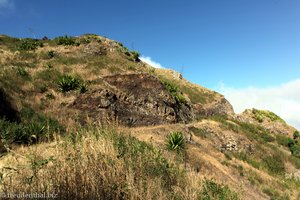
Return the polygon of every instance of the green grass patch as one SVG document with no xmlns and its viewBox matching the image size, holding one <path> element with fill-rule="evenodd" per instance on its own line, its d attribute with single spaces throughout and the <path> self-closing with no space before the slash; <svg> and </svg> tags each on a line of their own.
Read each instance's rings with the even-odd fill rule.
<svg viewBox="0 0 300 200">
<path fill-rule="evenodd" d="M 80 44 L 80 42 L 76 40 L 76 38 L 70 36 L 64 35 L 66 36 L 61 36 L 54 38 L 54 42 L 55 41 L 57 45 L 72 46 L 79 46 Z"/>
<path fill-rule="evenodd" d="M 180 103 L 186 103 L 186 99 L 184 98 L 183 94 L 180 90 L 179 87 L 172 82 L 168 80 L 164 80 L 163 83 L 168 91 L 175 100 Z"/>
<path fill-rule="evenodd" d="M 272 121 L 277 121 L 285 124 L 285 121 L 284 120 L 274 113 L 270 111 L 261 110 L 253 109 L 252 110 L 252 114 L 253 114 L 255 119 L 259 122 L 264 122 L 262 121 L 266 118 Z"/>
<path fill-rule="evenodd" d="M 64 132 L 64 128 L 56 121 L 44 115 L 36 113 L 34 110 L 29 107 L 25 107 L 19 112 L 20 121 L 17 122 L 9 121 L 4 118 L 0 118 L 0 134 L 1 138 L 5 140 L 5 143 L 9 144 L 13 143 L 24 144 L 30 144 L 51 139 L 54 133 Z"/>
<path fill-rule="evenodd" d="M 276 137 L 276 142 L 280 145 L 285 146 L 283 147 L 288 147 L 290 140 L 291 140 L 288 136 L 282 135 L 277 134 L 275 137 Z"/>
<path fill-rule="evenodd" d="M 272 188 L 265 188 L 264 187 L 263 192 L 269 196 L 271 200 L 289 200 L 290 198 L 288 194 L 282 194 L 276 190 Z"/>
<path fill-rule="evenodd" d="M 183 86 L 179 86 L 181 91 L 187 95 L 191 101 L 192 103 L 197 104 L 195 103 L 200 103 L 204 104 L 212 101 L 213 98 L 214 100 L 215 95 L 214 93 L 206 92 L 201 92 L 194 88 L 190 86 L 189 86 L 181 85 Z"/>
<path fill-rule="evenodd" d="M 246 162 L 252 166 L 257 169 L 259 169 L 263 166 L 262 165 L 259 161 L 257 161 L 252 157 L 252 155 L 250 155 L 244 151 L 240 151 L 242 152 L 233 152 L 232 155 L 236 157 L 238 159 Z"/>
<path fill-rule="evenodd" d="M 204 139 L 205 138 L 209 138 L 210 136 L 210 134 L 207 130 L 199 128 L 193 127 L 189 127 L 189 129 L 188 127 L 189 131 L 193 132 L 194 136 L 195 134 L 196 136 Z"/>
<path fill-rule="evenodd" d="M 283 155 L 275 154 L 277 155 L 267 156 L 264 158 L 263 159 L 263 163 L 264 167 L 268 170 L 270 174 L 277 175 L 283 175 L 285 173 L 285 169 L 284 160 L 282 156 Z"/>
</svg>

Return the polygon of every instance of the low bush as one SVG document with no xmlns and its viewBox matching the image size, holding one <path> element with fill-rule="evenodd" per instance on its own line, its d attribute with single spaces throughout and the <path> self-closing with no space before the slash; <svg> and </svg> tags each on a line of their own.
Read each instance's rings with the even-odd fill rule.
<svg viewBox="0 0 300 200">
<path fill-rule="evenodd" d="M 285 168 L 284 161 L 282 157 L 278 155 L 271 155 L 273 156 L 268 156 L 263 159 L 264 162 L 263 163 L 267 170 L 272 174 L 278 175 L 279 174 L 284 174 L 285 170 Z"/>
<path fill-rule="evenodd" d="M 84 93 L 88 91 L 88 85 L 85 83 L 81 83 L 79 87 L 79 89 L 80 93 Z"/>
<path fill-rule="evenodd" d="M 55 97 L 52 93 L 48 93 L 47 92 L 46 97 L 48 100 L 52 100 L 56 98 Z"/>
<path fill-rule="evenodd" d="M 291 145 L 290 150 L 292 154 L 293 155 L 300 158 L 300 145 L 298 144 L 296 144 L 292 146 Z"/>
<path fill-rule="evenodd" d="M 31 39 L 21 39 L 19 46 L 18 45 L 19 50 L 26 51 L 35 50 L 39 47 L 42 47 L 43 45 L 42 43 L 37 40 Z"/>
<path fill-rule="evenodd" d="M 26 69 L 23 67 L 17 67 L 17 74 L 23 77 L 24 78 L 29 78 L 30 76 Z"/>
<path fill-rule="evenodd" d="M 53 58 L 55 56 L 55 52 L 52 50 L 48 51 L 47 54 L 48 58 Z"/>
<path fill-rule="evenodd" d="M 287 136 L 283 135 L 281 135 L 277 134 L 276 137 L 276 142 L 280 145 L 287 147 L 288 147 L 291 139 Z"/>
<path fill-rule="evenodd" d="M 292 155 L 300 158 L 300 145 L 298 139 L 294 139 L 288 138 L 287 141 L 287 146 L 289 149 Z"/>
<path fill-rule="evenodd" d="M 135 62 L 136 60 L 136 62 L 140 61 L 139 56 L 140 56 L 139 52 L 135 51 L 130 51 L 130 53 L 132 56 Z"/>
<path fill-rule="evenodd" d="M 289 195 L 286 194 L 282 194 L 280 193 L 276 190 L 272 188 L 264 188 L 263 191 L 263 193 L 267 194 L 270 198 L 272 200 L 288 200 L 290 199 Z"/>
<path fill-rule="evenodd" d="M 252 156 L 248 154 L 244 151 L 239 151 L 241 152 L 235 152 L 231 154 L 240 160 L 242 160 L 248 163 L 254 167 L 255 168 L 260 169 L 261 167 L 261 166 L 260 162 L 257 161 L 251 157 Z"/>
<path fill-rule="evenodd" d="M 54 39 L 55 42 L 56 40 L 56 44 L 59 45 L 72 46 L 70 45 L 75 46 L 79 46 L 80 44 L 81 43 L 77 42 L 75 38 L 70 36 L 64 35 L 66 36 L 60 36 Z"/>
<path fill-rule="evenodd" d="M 201 197 L 198 199 L 207 200 L 213 200 L 217 199 L 222 200 L 237 200 L 239 199 L 238 194 L 233 191 L 230 190 L 228 186 L 216 183 L 214 180 L 211 180 L 205 179 L 202 186 L 202 189 L 199 196 Z"/>
<path fill-rule="evenodd" d="M 299 132 L 297 131 L 296 130 L 293 134 L 293 137 L 295 140 L 299 138 L 300 136 Z"/>
<path fill-rule="evenodd" d="M 21 121 L 19 122 L 15 122 L 9 121 L 5 119 L 0 119 L 0 137 L 5 140 L 7 144 L 15 143 L 22 144 L 30 144 L 46 140 L 51 138 L 54 132 L 63 132 L 64 129 L 57 121 L 42 115 L 37 114 L 30 108 L 23 108 L 20 113 L 20 117 Z"/>
</svg>

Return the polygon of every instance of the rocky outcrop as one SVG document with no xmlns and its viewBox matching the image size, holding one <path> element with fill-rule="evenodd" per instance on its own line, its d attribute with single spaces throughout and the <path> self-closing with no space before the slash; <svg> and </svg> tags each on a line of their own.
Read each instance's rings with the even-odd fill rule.
<svg viewBox="0 0 300 200">
<path fill-rule="evenodd" d="M 126 126 L 136 126 L 153 125 L 180 122 L 187 122 L 193 120 L 194 116 L 192 106 L 188 103 L 183 103 L 177 102 L 175 98 L 171 96 L 162 82 L 153 76 L 145 73 L 134 73 L 130 74 L 121 74 L 109 76 L 103 78 L 108 85 L 107 87 L 93 90 L 79 96 L 71 106 L 84 112 L 95 121 L 105 122 L 110 121 L 114 121 Z"/>
<path fill-rule="evenodd" d="M 270 133 L 284 135 L 292 137 L 293 133 L 297 130 L 295 128 L 290 126 L 284 121 L 272 112 L 254 109 L 246 109 L 243 113 L 235 116 L 236 119 L 240 121 L 255 124 L 261 126 L 270 132 Z M 276 116 L 274 117 L 272 119 L 272 116 Z M 267 116 L 270 115 L 271 117 Z"/>
<path fill-rule="evenodd" d="M 216 97 L 212 101 L 205 104 L 194 104 L 194 107 L 193 105 L 196 115 L 199 116 L 208 117 L 216 115 L 230 115 L 230 116 L 234 115 L 234 111 L 232 105 L 226 100 L 224 96 L 220 95 L 216 95 Z"/>
</svg>

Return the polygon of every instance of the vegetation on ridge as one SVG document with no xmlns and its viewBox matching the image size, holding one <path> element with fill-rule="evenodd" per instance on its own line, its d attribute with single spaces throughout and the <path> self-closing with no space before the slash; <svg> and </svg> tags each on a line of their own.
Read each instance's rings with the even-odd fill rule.
<svg viewBox="0 0 300 200">
<path fill-rule="evenodd" d="M 254 114 L 254 118 L 259 122 L 263 122 L 266 118 L 274 122 L 275 121 L 282 122 L 280 123 L 285 123 L 285 121 L 279 117 L 279 116 L 274 113 L 270 111 L 260 110 L 256 109 L 252 109 L 252 113 Z"/>
<path fill-rule="evenodd" d="M 177 103 L 191 104 L 191 109 L 205 109 L 206 105 L 218 104 L 221 95 L 190 83 L 166 69 L 155 69 L 138 60 L 140 53 L 128 49 L 120 43 L 90 33 L 77 37 L 64 36 L 53 39 L 21 39 L 0 35 L 0 62 L 1 66 L 0 77 L 0 133 L 4 143 L 8 149 L 8 153 L 0 158 L 0 189 L 4 194 L 15 193 L 49 192 L 58 194 L 60 199 L 100 199 L 228 199 L 249 198 L 258 199 L 267 196 L 271 199 L 296 199 L 300 197 L 300 182 L 296 175 L 300 168 L 299 149 L 299 133 L 278 134 L 270 131 L 265 122 L 278 124 L 283 121 L 280 117 L 269 111 L 252 110 L 250 114 L 260 123 L 251 123 L 228 115 L 220 116 L 213 113 L 211 117 L 205 117 L 200 111 L 201 119 L 187 124 L 182 123 L 132 128 L 117 127 L 117 129 L 96 127 L 97 121 L 91 121 L 87 113 L 70 108 L 74 101 L 88 89 L 92 95 L 100 89 L 119 89 L 108 85 L 103 76 L 136 72 L 149 73 L 159 79 Z M 110 103 L 99 97 L 95 103 L 96 109 L 100 100 L 102 104 L 97 112 Z M 2 114 L 3 108 L 14 108 L 9 111 L 12 115 Z M 184 159 L 178 159 L 177 150 L 184 152 Z M 157 112 L 166 113 L 166 109 L 157 108 Z M 83 101 L 83 106 L 90 105 L 91 101 Z M 184 141 L 184 135 L 190 135 L 189 141 Z M 173 151 L 168 152 L 166 145 Z M 77 126 L 84 123 L 84 127 Z"/>
</svg>

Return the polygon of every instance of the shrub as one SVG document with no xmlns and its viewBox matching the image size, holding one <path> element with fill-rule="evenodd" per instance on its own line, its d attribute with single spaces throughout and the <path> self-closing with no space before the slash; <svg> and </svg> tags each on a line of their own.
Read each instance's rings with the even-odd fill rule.
<svg viewBox="0 0 300 200">
<path fill-rule="evenodd" d="M 85 38 L 81 38 L 80 41 L 81 44 L 88 44 L 92 41 L 88 38 L 84 37 Z"/>
<path fill-rule="evenodd" d="M 296 139 L 298 139 L 300 136 L 298 131 L 295 131 L 293 134 L 293 138 Z"/>
<path fill-rule="evenodd" d="M 63 75 L 63 76 L 59 78 L 58 83 L 59 90 L 64 93 L 69 91 L 78 89 L 80 85 L 80 81 L 79 79 L 69 75 Z"/>
<path fill-rule="evenodd" d="M 242 151 L 235 153 L 235 152 L 231 154 L 240 160 L 242 160 L 250 164 L 251 165 L 255 168 L 260 169 L 261 164 L 255 160 L 248 154 L 244 151 Z"/>
<path fill-rule="evenodd" d="M 282 135 L 276 135 L 276 139 L 277 143 L 283 146 L 288 147 L 291 140 L 289 137 Z"/>
<path fill-rule="evenodd" d="M 120 42 L 117 42 L 115 43 L 121 47 L 125 46 Z"/>
<path fill-rule="evenodd" d="M 88 91 L 87 86 L 87 84 L 86 83 L 82 83 L 81 85 L 80 83 L 79 89 L 80 93 L 84 93 Z"/>
<path fill-rule="evenodd" d="M 29 73 L 27 71 L 24 67 L 18 67 L 17 70 L 17 74 L 23 77 L 29 78 L 27 77 L 29 77 Z"/>
<path fill-rule="evenodd" d="M 263 159 L 264 163 L 265 166 L 270 173 L 275 174 L 283 174 L 285 171 L 285 167 L 283 159 L 282 160 L 281 156 L 277 155 L 272 155 L 274 156 L 270 156 L 266 157 Z"/>
<path fill-rule="evenodd" d="M 44 116 L 38 116 L 35 114 L 31 118 L 25 119 L 23 118 L 21 122 L 10 122 L 4 119 L 0 119 L 0 137 L 6 141 L 6 143 L 30 144 L 45 140 L 50 138 L 48 137 L 52 137 L 53 132 L 58 132 L 64 129 L 59 125 L 57 121 L 51 119 Z"/>
<path fill-rule="evenodd" d="M 167 139 L 167 141 L 166 145 L 169 150 L 181 151 L 184 150 L 185 143 L 183 134 L 180 132 L 173 132 L 171 133 L 170 133 Z"/>
<path fill-rule="evenodd" d="M 272 188 L 265 188 L 261 191 L 269 196 L 271 200 L 289 200 L 290 198 L 288 194 L 282 194 L 280 193 L 276 190 Z"/>
<path fill-rule="evenodd" d="M 44 84 L 42 86 L 41 84 L 38 88 L 40 92 L 40 93 L 44 93 L 48 91 L 48 86 Z"/>
<path fill-rule="evenodd" d="M 46 96 L 47 99 L 50 100 L 55 99 L 55 96 L 51 93 L 47 93 Z"/>
<path fill-rule="evenodd" d="M 292 154 L 293 155 L 300 158 L 300 145 L 298 144 L 296 144 L 292 146 L 291 145 L 290 150 Z"/>
<path fill-rule="evenodd" d="M 19 50 L 26 51 L 32 50 L 36 50 L 38 47 L 42 47 L 44 45 L 36 40 L 30 39 L 21 39 L 21 43 L 19 45 Z"/>
<path fill-rule="evenodd" d="M 52 50 L 51 50 L 47 52 L 47 54 L 49 58 L 53 58 L 55 56 L 55 52 Z"/>
<path fill-rule="evenodd" d="M 16 74 L 20 76 L 21 77 L 23 81 L 27 81 L 31 80 L 31 76 L 30 75 L 26 69 L 27 68 L 21 67 L 17 67 L 16 70 Z"/>
<path fill-rule="evenodd" d="M 56 41 L 57 45 L 74 46 L 79 46 L 80 44 L 80 43 L 76 41 L 74 37 L 71 37 L 66 35 L 64 36 L 60 36 L 54 39 Z"/>
<path fill-rule="evenodd" d="M 297 139 L 295 139 L 288 138 L 288 145 L 287 145 L 289 149 L 291 152 L 291 154 L 297 157 L 300 157 L 300 145 Z M 295 136 L 293 137 L 295 138 Z"/>
<path fill-rule="evenodd" d="M 140 56 L 139 52 L 135 51 L 130 51 L 131 54 L 135 62 L 136 60 L 136 62 L 140 61 L 139 56 Z"/>
<path fill-rule="evenodd" d="M 237 200 L 239 199 L 238 194 L 230 190 L 228 186 L 216 183 L 214 180 L 209 180 L 205 179 L 203 183 L 201 192 L 200 193 L 200 198 L 198 199 L 209 200 L 217 199 L 222 200 Z"/>
</svg>

